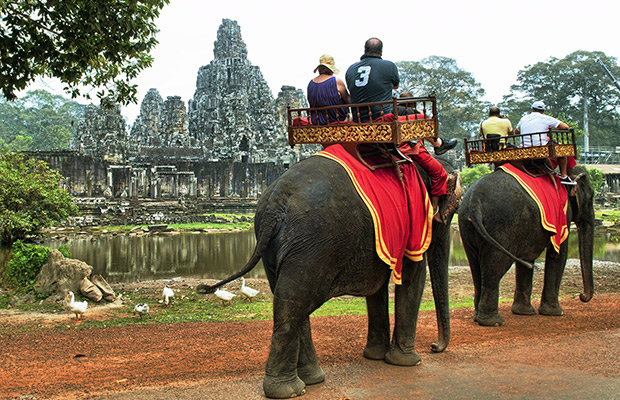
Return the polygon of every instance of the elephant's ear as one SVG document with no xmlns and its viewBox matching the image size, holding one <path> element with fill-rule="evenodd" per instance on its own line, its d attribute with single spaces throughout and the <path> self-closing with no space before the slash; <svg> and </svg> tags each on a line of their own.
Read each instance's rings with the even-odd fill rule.
<svg viewBox="0 0 620 400">
<path fill-rule="evenodd" d="M 578 209 L 579 207 L 578 213 L 584 211 L 584 206 L 591 208 L 593 205 L 594 191 L 590 182 L 589 173 L 584 169 L 580 169 L 579 172 L 575 178 L 577 185 L 572 191 L 576 198 Z"/>
<path fill-rule="evenodd" d="M 447 182 L 447 193 L 444 197 L 440 208 L 442 211 L 441 215 L 443 220 L 447 221 L 449 217 L 455 213 L 459 206 L 462 197 L 461 182 L 461 176 L 459 171 L 453 171 L 448 175 Z"/>
</svg>

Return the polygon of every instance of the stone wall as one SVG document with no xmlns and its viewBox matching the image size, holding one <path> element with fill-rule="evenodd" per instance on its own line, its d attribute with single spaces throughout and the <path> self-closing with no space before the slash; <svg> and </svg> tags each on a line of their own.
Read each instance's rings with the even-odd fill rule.
<svg viewBox="0 0 620 400">
<path fill-rule="evenodd" d="M 62 185 L 71 195 L 79 197 L 101 197 L 112 199 L 131 198 L 135 199 L 182 198 L 258 198 L 263 190 L 283 173 L 287 167 L 270 163 L 259 163 L 223 162 L 187 160 L 180 159 L 140 161 L 135 163 L 116 164 L 104 159 L 68 150 L 51 152 L 26 152 L 26 157 L 32 157 L 45 161 L 65 178 Z"/>
</svg>

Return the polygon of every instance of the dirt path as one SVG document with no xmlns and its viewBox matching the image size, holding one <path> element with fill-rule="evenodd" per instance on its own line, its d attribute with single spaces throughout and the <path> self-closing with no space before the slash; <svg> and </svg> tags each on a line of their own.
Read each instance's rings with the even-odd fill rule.
<svg viewBox="0 0 620 400">
<path fill-rule="evenodd" d="M 457 309 L 451 315 L 452 339 L 447 352 L 433 355 L 428 347 L 437 337 L 434 311 L 421 313 L 416 342 L 423 359 L 421 366 L 409 368 L 396 367 L 361 357 L 366 335 L 366 316 L 312 318 L 313 334 L 320 362 L 326 373 L 326 383 L 308 387 L 306 399 L 318 399 L 503 398 L 508 399 L 565 398 L 611 399 L 620 397 L 620 283 L 616 271 L 611 277 L 607 271 L 593 300 L 582 304 L 574 295 L 561 301 L 566 313 L 563 317 L 515 316 L 510 313 L 510 303 L 502 303 L 501 311 L 506 320 L 504 326 L 496 328 L 480 327 L 472 321 L 472 309 Z M 0 335 L 0 398 L 43 399 L 195 399 L 263 399 L 261 382 L 271 334 L 271 321 L 254 322 L 158 324 L 56 332 L 50 329 L 26 334 Z M 569 274 L 562 287 L 579 286 Z"/>
</svg>

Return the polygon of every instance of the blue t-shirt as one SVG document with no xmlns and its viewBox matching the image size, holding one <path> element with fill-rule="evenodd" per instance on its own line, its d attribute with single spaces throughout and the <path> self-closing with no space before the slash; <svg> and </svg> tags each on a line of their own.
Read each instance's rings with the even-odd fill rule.
<svg viewBox="0 0 620 400">
<path fill-rule="evenodd" d="M 392 100 L 392 90 L 399 85 L 399 78 L 397 66 L 391 61 L 384 60 L 379 56 L 365 54 L 361 57 L 360 61 L 350 66 L 345 75 L 346 81 L 351 97 L 352 104 L 360 103 L 379 102 Z M 381 106 L 371 106 L 372 120 L 381 117 Z M 359 111 L 362 122 L 369 121 L 368 108 L 360 108 Z M 384 114 L 392 113 L 392 105 L 384 105 L 383 110 Z M 352 108 L 353 121 L 357 121 L 357 117 L 358 109 Z"/>
</svg>

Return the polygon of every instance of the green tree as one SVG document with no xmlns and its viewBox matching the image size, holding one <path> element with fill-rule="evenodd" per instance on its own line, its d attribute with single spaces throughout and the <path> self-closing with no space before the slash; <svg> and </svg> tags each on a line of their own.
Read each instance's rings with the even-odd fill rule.
<svg viewBox="0 0 620 400">
<path fill-rule="evenodd" d="M 64 149 L 68 147 L 77 127 L 76 121 L 83 115 L 84 106 L 59 95 L 55 95 L 43 90 L 28 91 L 25 96 L 10 102 L 0 97 L 0 148 L 12 151 Z"/>
<path fill-rule="evenodd" d="M 603 186 L 606 181 L 604 174 L 600 169 L 594 168 L 589 168 L 587 169 L 590 179 L 590 181 L 594 190 L 596 196 L 599 195 Z"/>
<path fill-rule="evenodd" d="M 399 69 L 400 81 L 400 90 L 409 91 L 416 96 L 424 96 L 435 94 L 438 105 L 439 125 L 440 135 L 447 138 L 477 135 L 477 125 L 484 117 L 488 104 L 480 100 L 486 92 L 474 78 L 472 74 L 458 67 L 455 60 L 445 57 L 431 56 L 419 62 L 413 61 L 401 61 L 396 63 Z"/>
<path fill-rule="evenodd" d="M 69 216 L 77 214 L 77 207 L 72 202 L 71 196 L 64 190 L 59 187 L 62 178 L 59 173 L 52 169 L 43 161 L 32 159 L 24 159 L 22 154 L 7 152 L 0 152 L 0 244 L 10 244 L 29 235 L 37 233 L 40 229 L 66 220 Z"/>
<path fill-rule="evenodd" d="M 490 168 L 485 164 L 477 164 L 464 169 L 461 173 L 461 182 L 464 192 L 477 180 L 481 177 L 492 172 Z"/>
<path fill-rule="evenodd" d="M 37 77 L 55 77 L 68 86 L 64 89 L 74 97 L 80 96 L 80 87 L 105 88 L 97 93 L 98 97 L 113 96 L 121 105 L 136 101 L 137 86 L 130 83 L 142 70 L 152 65 L 152 58 L 148 53 L 158 43 L 155 36 L 158 31 L 154 23 L 164 5 L 168 4 L 170 0 L 135 0 L 129 1 L 107 0 L 0 0 L 0 64 L 2 68 L 0 74 L 0 85 L 5 97 L 10 100 L 16 99 L 16 92 L 25 88 Z M 83 96 L 90 98 L 87 91 Z"/>
<path fill-rule="evenodd" d="M 547 105 L 550 112 L 555 115 L 564 115 L 566 122 L 571 122 L 583 132 L 589 132 L 591 145 L 610 146 L 617 144 L 620 127 L 620 93 L 596 59 L 601 59 L 610 69 L 613 75 L 620 76 L 620 71 L 615 58 L 606 56 L 603 52 L 589 52 L 580 50 L 572 53 L 561 59 L 554 58 L 528 66 L 518 73 L 517 83 L 511 87 L 511 94 L 505 97 L 503 105 L 509 110 L 509 117 L 516 116 L 515 125 L 522 114 L 528 113 L 531 103 L 535 100 L 543 100 Z"/>
</svg>

